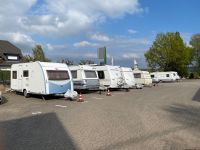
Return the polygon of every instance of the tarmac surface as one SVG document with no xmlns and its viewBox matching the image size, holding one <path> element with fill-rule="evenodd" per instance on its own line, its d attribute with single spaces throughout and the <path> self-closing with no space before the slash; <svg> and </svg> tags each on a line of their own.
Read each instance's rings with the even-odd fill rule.
<svg viewBox="0 0 200 150">
<path fill-rule="evenodd" d="M 200 80 L 184 80 L 186 81 L 175 83 L 162 83 L 157 86 L 151 88 L 147 87 L 141 90 L 132 89 L 128 92 L 122 91 L 113 91 L 111 96 L 105 96 L 105 93 L 102 94 L 94 93 L 83 94 L 84 99 L 84 103 L 66 100 L 62 98 L 49 97 L 45 102 L 40 96 L 34 96 L 29 98 L 25 98 L 21 95 L 13 93 L 7 93 L 3 94 L 5 103 L 0 106 L 0 150 L 67 150 L 71 149 L 84 150 L 122 150 L 126 149 L 135 150 L 174 150 L 191 149 L 200 150 Z"/>
</svg>

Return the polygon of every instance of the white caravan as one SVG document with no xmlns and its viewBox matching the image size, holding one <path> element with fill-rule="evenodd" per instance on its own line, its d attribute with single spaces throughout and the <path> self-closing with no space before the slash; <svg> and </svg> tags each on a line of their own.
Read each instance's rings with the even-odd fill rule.
<svg viewBox="0 0 200 150">
<path fill-rule="evenodd" d="M 124 82 L 121 72 L 121 68 L 118 66 L 104 65 L 106 66 L 95 66 L 95 67 L 97 71 L 100 82 L 100 86 L 104 86 L 108 88 L 123 88 L 124 84 Z"/>
<path fill-rule="evenodd" d="M 27 97 L 31 94 L 49 95 L 54 94 L 62 95 L 65 97 L 71 98 L 75 98 L 77 96 L 77 92 L 74 91 L 72 77 L 68 67 L 66 64 L 57 63 L 43 62 L 36 61 L 36 62 L 13 64 L 11 67 L 11 89 L 19 92 L 23 92 L 24 96 Z"/>
<path fill-rule="evenodd" d="M 135 79 L 133 75 L 132 69 L 127 67 L 121 67 L 121 71 L 124 81 L 125 85 L 124 86 L 128 88 L 132 88 L 137 86 L 136 85 Z"/>
<path fill-rule="evenodd" d="M 69 68 L 71 72 L 73 80 L 74 85 L 74 89 L 79 90 L 98 90 L 100 85 L 99 80 L 96 69 L 92 66 L 86 65 L 80 65 L 76 66 L 69 66 Z"/>
<path fill-rule="evenodd" d="M 170 73 L 172 73 L 177 81 L 181 79 L 177 72 L 173 71 L 170 71 Z"/>
<path fill-rule="evenodd" d="M 178 72 L 174 72 L 171 71 L 167 72 L 155 72 L 151 73 L 151 77 L 154 83 L 155 82 L 172 82 L 180 79 L 180 78 L 177 73 Z"/>
<path fill-rule="evenodd" d="M 140 84 L 146 86 L 152 86 L 152 80 L 149 72 L 147 71 L 142 71 L 138 69 L 134 69 L 133 72 L 134 77 L 136 82 L 136 84 Z"/>
</svg>

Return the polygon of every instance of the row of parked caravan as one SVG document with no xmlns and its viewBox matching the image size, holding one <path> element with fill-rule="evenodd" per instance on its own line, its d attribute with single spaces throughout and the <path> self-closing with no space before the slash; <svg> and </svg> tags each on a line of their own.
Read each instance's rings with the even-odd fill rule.
<svg viewBox="0 0 200 150">
<path fill-rule="evenodd" d="M 96 90 L 106 88 L 133 88 L 137 86 L 137 84 L 134 77 L 132 69 L 127 67 L 114 66 L 108 65 L 100 66 L 94 65 L 96 66 L 86 65 L 80 65 L 76 66 L 70 66 L 69 68 L 71 72 L 74 84 L 74 89 L 77 90 L 83 90 L 81 89 L 90 90 Z"/>
<path fill-rule="evenodd" d="M 71 72 L 74 84 L 74 89 L 79 90 L 85 89 L 90 90 L 97 90 L 105 87 L 108 88 L 126 88 L 124 89 L 133 88 L 141 88 L 144 86 L 152 86 L 152 83 L 165 82 L 171 82 L 176 81 L 181 79 L 177 73 L 177 72 L 172 71 L 168 72 L 156 72 L 150 73 L 147 71 L 142 71 L 138 69 L 131 70 L 133 69 L 126 67 L 125 67 L 106 65 L 102 66 L 92 65 L 79 65 L 77 66 L 70 66 L 69 68 Z"/>
<path fill-rule="evenodd" d="M 151 86 L 153 81 L 157 82 L 162 81 L 169 81 L 168 78 L 172 77 L 170 81 L 173 81 L 180 79 L 176 72 L 158 73 L 151 73 L 137 69 L 132 70 L 131 68 L 125 67 L 106 65 L 102 66 L 94 65 L 86 65 L 68 66 L 62 63 L 52 63 L 42 62 L 36 61 L 38 62 L 22 63 L 12 65 L 11 70 L 11 89 L 17 91 L 22 92 L 26 98 L 31 94 L 39 94 L 44 95 L 55 94 L 62 95 L 66 97 L 73 98 L 77 96 L 77 90 L 101 90 L 109 88 L 119 88 L 123 89 L 136 88 L 141 88 L 144 86 Z"/>
</svg>

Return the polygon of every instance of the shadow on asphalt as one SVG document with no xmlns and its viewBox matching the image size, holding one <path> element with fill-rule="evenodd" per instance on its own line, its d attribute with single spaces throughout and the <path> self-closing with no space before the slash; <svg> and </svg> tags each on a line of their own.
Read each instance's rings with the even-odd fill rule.
<svg viewBox="0 0 200 150">
<path fill-rule="evenodd" d="M 200 108 L 198 107 L 190 106 L 179 104 L 174 104 L 169 107 L 165 108 L 165 111 L 170 112 L 170 116 L 173 121 L 180 123 L 184 126 L 185 126 L 189 128 L 199 129 L 196 131 L 200 132 Z"/>
<path fill-rule="evenodd" d="M 69 149 L 72 150 L 77 149 L 76 145 L 63 127 L 61 123 L 55 113 L 49 113 L 47 114 L 37 115 L 25 118 L 23 118 L 15 120 L 11 120 L 3 122 L 0 122 L 0 150 L 65 150 Z"/>
<path fill-rule="evenodd" d="M 195 101 L 200 102 L 200 87 L 198 91 L 197 89 L 197 91 L 193 97 L 192 100 Z"/>
<path fill-rule="evenodd" d="M 141 143 L 142 144 L 147 141 L 150 140 L 158 138 L 162 138 L 164 136 L 169 134 L 187 129 L 190 129 L 191 132 L 195 134 L 199 139 L 200 137 L 200 133 L 199 135 L 200 129 L 200 108 L 198 107 L 187 106 L 178 104 L 175 104 L 171 106 L 164 109 L 166 111 L 170 113 L 170 117 L 172 120 L 172 121 L 180 123 L 180 125 L 169 129 L 158 132 L 154 132 L 150 134 L 143 135 L 139 137 L 134 137 L 124 141 L 122 141 L 101 147 L 97 150 L 112 149 L 118 149 L 122 148 L 122 149 L 126 146 L 133 144 L 137 144 Z M 182 142 L 184 143 L 179 143 L 175 140 L 177 139 L 173 139 L 172 145 L 167 145 L 173 149 L 178 149 L 175 147 L 178 147 L 185 144 L 183 140 Z"/>
</svg>

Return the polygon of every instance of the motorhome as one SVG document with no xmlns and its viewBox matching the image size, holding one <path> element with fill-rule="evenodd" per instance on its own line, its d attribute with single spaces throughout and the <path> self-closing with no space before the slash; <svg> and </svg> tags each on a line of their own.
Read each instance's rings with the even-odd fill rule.
<svg viewBox="0 0 200 150">
<path fill-rule="evenodd" d="M 167 72 L 153 72 L 151 73 L 151 77 L 154 83 L 155 82 L 171 82 L 179 80 L 180 78 L 177 73 L 178 72 L 169 71 Z"/>
<path fill-rule="evenodd" d="M 121 73 L 121 69 L 120 66 L 116 66 L 107 65 L 103 66 L 95 66 L 95 67 L 97 71 L 100 82 L 100 86 L 103 86 L 109 88 L 123 88 L 124 84 L 124 82 L 123 77 Z"/>
<path fill-rule="evenodd" d="M 92 66 L 86 65 L 80 65 L 76 66 L 69 66 L 69 68 L 71 72 L 73 80 L 74 85 L 74 89 L 77 90 L 98 90 L 100 85 L 100 84 L 96 69 Z"/>
<path fill-rule="evenodd" d="M 124 84 L 125 82 L 124 86 L 128 88 L 132 88 L 137 86 L 136 85 L 135 79 L 132 72 L 132 69 L 127 67 L 121 67 L 121 71 L 123 79 L 124 79 Z"/>
<path fill-rule="evenodd" d="M 22 92 L 25 97 L 27 97 L 31 94 L 49 95 L 53 94 L 57 94 L 62 95 L 69 98 L 74 98 L 77 96 L 77 92 L 74 91 L 72 77 L 68 67 L 66 64 L 57 63 L 43 62 L 36 61 L 36 62 L 13 64 L 11 67 L 11 89 L 20 92 Z"/>
<path fill-rule="evenodd" d="M 134 77 L 136 82 L 136 84 L 140 84 L 146 86 L 152 86 L 152 80 L 149 72 L 147 71 L 142 71 L 138 69 L 134 69 L 133 72 Z"/>
</svg>

